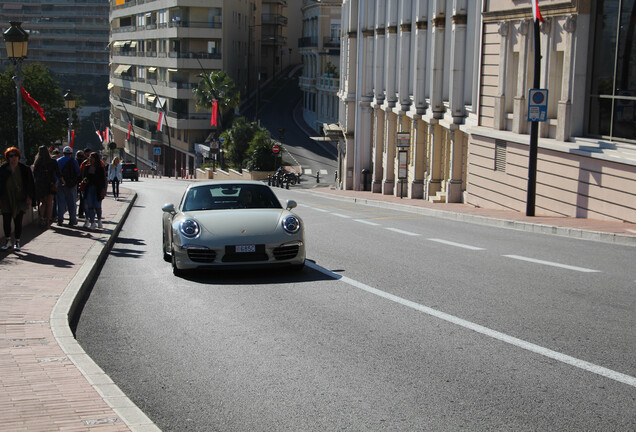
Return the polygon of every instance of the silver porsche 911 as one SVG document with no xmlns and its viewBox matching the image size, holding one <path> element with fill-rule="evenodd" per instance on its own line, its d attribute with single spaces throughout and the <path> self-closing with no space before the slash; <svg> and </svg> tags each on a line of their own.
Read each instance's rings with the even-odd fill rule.
<svg viewBox="0 0 636 432">
<path fill-rule="evenodd" d="M 273 265 L 287 265 L 301 270 L 305 263 L 305 250 L 304 227 L 300 217 L 290 211 L 296 207 L 296 201 L 288 200 L 284 209 L 273 191 L 263 183 L 255 181 L 207 181 L 192 184 L 185 191 L 178 208 L 171 204 L 163 205 L 163 255 L 165 260 L 171 262 L 174 275 L 180 275 L 183 271 L 203 267 L 217 267 Z"/>
</svg>

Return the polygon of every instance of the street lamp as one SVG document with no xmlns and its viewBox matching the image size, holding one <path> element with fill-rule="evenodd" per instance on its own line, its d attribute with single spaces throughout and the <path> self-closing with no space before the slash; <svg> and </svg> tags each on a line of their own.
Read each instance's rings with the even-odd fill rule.
<svg viewBox="0 0 636 432">
<path fill-rule="evenodd" d="M 68 137 L 67 141 L 69 146 L 71 146 L 71 141 L 72 119 L 72 111 L 75 107 L 76 103 L 74 96 L 69 89 L 64 96 L 64 104 L 68 111 Z"/>
<path fill-rule="evenodd" d="M 22 82 L 21 69 L 23 60 L 27 57 L 28 35 L 21 27 L 21 22 L 11 21 L 10 23 L 11 27 L 3 32 L 3 37 L 6 43 L 8 57 L 15 66 L 15 76 L 12 76 L 16 86 L 16 92 L 18 140 L 18 145 L 21 155 L 21 160 L 23 163 L 26 159 L 24 148 L 22 110 L 22 103 L 21 92 Z"/>
</svg>

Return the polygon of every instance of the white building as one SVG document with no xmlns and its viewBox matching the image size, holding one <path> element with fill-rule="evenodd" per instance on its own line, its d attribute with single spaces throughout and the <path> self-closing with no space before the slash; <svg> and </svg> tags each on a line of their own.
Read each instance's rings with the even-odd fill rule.
<svg viewBox="0 0 636 432">
<path fill-rule="evenodd" d="M 532 88 L 534 54 L 531 0 L 344 0 L 342 13 L 343 35 L 341 58 L 340 108 L 338 126 L 331 125 L 329 132 L 339 131 L 340 188 L 371 191 L 433 201 L 462 202 L 484 207 L 525 211 L 527 198 L 529 147 L 528 92 Z M 541 0 L 540 4 L 545 23 L 540 26 L 541 60 L 541 88 L 548 89 L 547 119 L 539 125 L 536 201 L 536 214 L 573 216 L 636 222 L 636 46 L 626 23 L 633 22 L 634 2 Z"/>
</svg>

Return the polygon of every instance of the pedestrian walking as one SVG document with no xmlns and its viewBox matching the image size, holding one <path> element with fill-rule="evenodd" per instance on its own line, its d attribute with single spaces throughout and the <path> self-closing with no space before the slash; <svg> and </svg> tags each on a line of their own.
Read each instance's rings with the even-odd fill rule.
<svg viewBox="0 0 636 432">
<path fill-rule="evenodd" d="M 86 220 L 83 226 L 92 230 L 99 228 L 103 228 L 101 216 L 101 202 L 105 196 L 107 186 L 105 172 L 98 153 L 93 152 L 85 162 L 83 172 L 83 182 L 85 182 L 85 190 Z"/>
<path fill-rule="evenodd" d="M 60 186 L 57 193 L 58 208 L 57 215 L 57 225 L 63 226 L 65 212 L 68 210 L 69 216 L 69 226 L 77 225 L 76 203 L 77 199 L 77 185 L 80 171 L 77 162 L 73 157 L 73 150 L 69 145 L 63 148 L 63 157 L 59 158 L 57 162 L 61 172 L 62 177 Z"/>
<path fill-rule="evenodd" d="M 108 168 L 108 179 L 112 186 L 112 192 L 115 200 L 118 200 L 119 196 L 119 185 L 123 178 L 122 168 L 119 157 L 115 157 L 111 163 Z"/>
<path fill-rule="evenodd" d="M 40 227 L 48 227 L 51 223 L 53 204 L 53 197 L 57 192 L 60 185 L 61 172 L 57 163 L 50 155 L 47 146 L 40 146 L 33 165 L 33 173 L 35 185 L 35 197 L 39 210 L 39 223 Z"/>
<path fill-rule="evenodd" d="M 57 197 L 57 193 L 53 193 L 52 214 L 52 221 L 57 219 L 58 202 Z M 56 161 L 62 156 L 59 149 L 55 148 L 50 152 L 52 158 Z"/>
<path fill-rule="evenodd" d="M 85 217 L 84 194 L 80 193 L 78 189 L 77 195 L 78 193 L 79 203 L 77 209 L 77 215 L 80 219 Z M 75 157 L 78 164 L 81 168 L 82 163 L 85 161 L 86 157 L 84 151 L 78 150 Z M 79 182 L 78 187 L 79 189 Z"/>
<path fill-rule="evenodd" d="M 20 242 L 22 231 L 22 225 L 24 214 L 31 208 L 35 198 L 35 188 L 33 175 L 31 169 L 19 161 L 21 156 L 19 149 L 15 147 L 9 147 L 4 153 L 6 162 L 0 166 L 0 207 L 3 218 L 3 226 L 5 237 L 5 241 L 0 249 L 5 250 L 9 249 L 13 246 L 14 250 L 20 250 Z M 11 222 L 13 222 L 14 228 L 13 243 L 11 239 Z"/>
</svg>

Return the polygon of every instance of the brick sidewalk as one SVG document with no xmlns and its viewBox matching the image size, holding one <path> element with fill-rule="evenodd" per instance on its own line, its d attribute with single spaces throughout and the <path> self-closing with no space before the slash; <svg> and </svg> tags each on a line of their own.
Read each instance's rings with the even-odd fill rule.
<svg viewBox="0 0 636 432">
<path fill-rule="evenodd" d="M 91 232 L 81 227 L 83 221 L 76 227 L 54 225 L 45 232 L 34 225 L 25 227 L 21 252 L 0 252 L 0 431 L 130 431 L 158 430 L 90 359 L 76 342 L 69 328 L 68 319 L 76 305 L 75 299 L 99 264 L 100 254 L 107 253 L 109 240 L 114 239 L 118 224 L 124 220 L 128 209 L 135 197 L 134 192 L 121 188 L 121 201 L 115 201 L 109 196 L 103 202 L 104 229 Z"/>
</svg>

